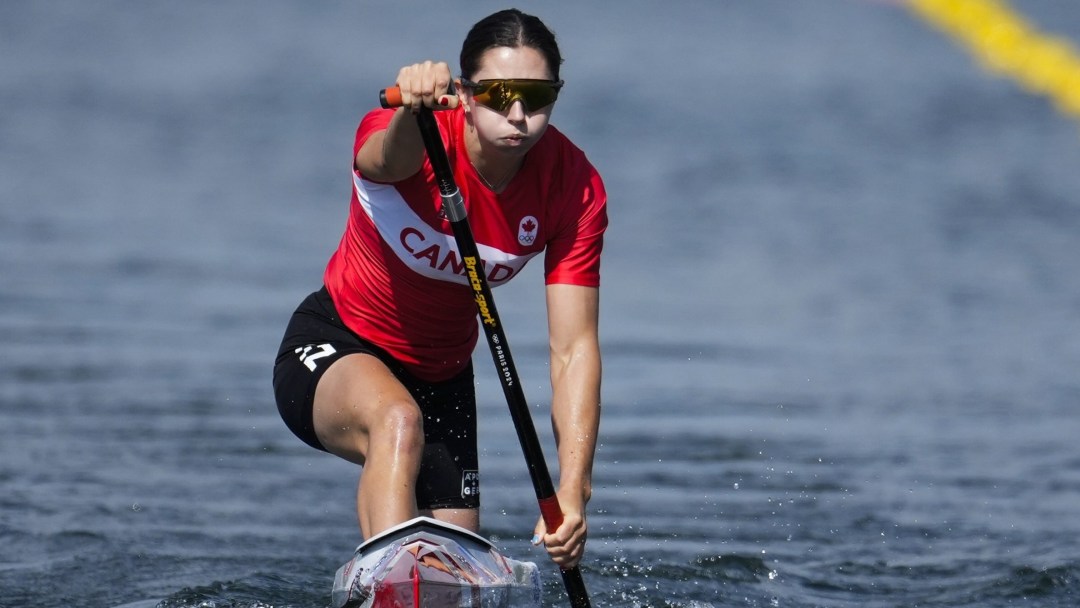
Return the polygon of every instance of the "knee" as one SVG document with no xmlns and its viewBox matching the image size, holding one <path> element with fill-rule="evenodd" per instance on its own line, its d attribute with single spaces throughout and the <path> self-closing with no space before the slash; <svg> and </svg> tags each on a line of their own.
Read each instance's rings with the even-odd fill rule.
<svg viewBox="0 0 1080 608">
<path fill-rule="evenodd" d="M 419 458 L 424 446 L 423 418 L 419 407 L 409 400 L 387 404 L 382 408 L 373 438 L 389 445 L 398 453 L 406 452 L 414 454 Z"/>
</svg>

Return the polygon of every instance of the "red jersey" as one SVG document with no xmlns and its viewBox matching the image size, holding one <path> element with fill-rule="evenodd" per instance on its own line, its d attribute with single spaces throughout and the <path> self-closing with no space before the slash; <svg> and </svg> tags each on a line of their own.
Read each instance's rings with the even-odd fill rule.
<svg viewBox="0 0 1080 608">
<path fill-rule="evenodd" d="M 448 379 L 466 367 L 478 338 L 477 310 L 449 222 L 441 212 L 441 199 L 430 163 L 426 160 L 418 174 L 392 185 L 370 181 L 354 169 L 352 198 L 346 230 L 326 269 L 324 281 L 344 324 L 363 338 L 385 349 L 417 376 L 430 382 Z M 601 178 L 582 152 L 552 125 L 528 153 L 520 169 L 501 194 L 490 192 L 468 159 L 465 146 L 463 109 L 435 113 L 458 188 L 461 192 L 489 284 L 494 288 L 516 276 L 531 258 L 544 250 L 546 284 L 562 283 L 598 287 L 603 234 L 607 225 L 606 195 Z M 370 134 L 386 128 L 395 110 L 374 110 L 362 119 L 356 134 L 353 159 Z"/>
</svg>

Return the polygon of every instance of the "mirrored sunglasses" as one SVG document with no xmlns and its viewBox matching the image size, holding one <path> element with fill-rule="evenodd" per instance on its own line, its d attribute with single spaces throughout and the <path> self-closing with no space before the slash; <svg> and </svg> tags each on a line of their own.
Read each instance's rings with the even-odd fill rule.
<svg viewBox="0 0 1080 608">
<path fill-rule="evenodd" d="M 564 81 L 556 81 L 536 79 L 499 79 L 481 80 L 477 82 L 461 79 L 461 85 L 472 90 L 472 95 L 476 101 L 499 112 L 505 111 L 517 100 L 521 100 L 527 112 L 534 112 L 555 102 Z"/>
</svg>

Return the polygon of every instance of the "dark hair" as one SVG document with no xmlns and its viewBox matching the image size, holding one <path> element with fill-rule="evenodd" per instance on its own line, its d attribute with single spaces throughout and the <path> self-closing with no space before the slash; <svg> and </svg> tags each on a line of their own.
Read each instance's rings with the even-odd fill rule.
<svg viewBox="0 0 1080 608">
<path fill-rule="evenodd" d="M 559 80 L 559 69 L 562 59 L 554 34 L 539 18 L 524 13 L 517 9 L 507 9 L 495 13 L 476 23 L 469 32 L 464 41 L 459 59 L 462 77 L 469 79 L 480 69 L 479 63 L 482 56 L 487 50 L 498 47 L 507 47 L 512 48 L 527 47 L 535 49 L 543 55 L 555 80 Z"/>
</svg>

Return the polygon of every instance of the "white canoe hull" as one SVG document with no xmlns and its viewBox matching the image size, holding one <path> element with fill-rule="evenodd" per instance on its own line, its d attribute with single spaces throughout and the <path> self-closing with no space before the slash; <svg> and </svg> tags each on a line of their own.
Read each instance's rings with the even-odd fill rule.
<svg viewBox="0 0 1080 608">
<path fill-rule="evenodd" d="M 419 517 L 379 534 L 359 546 L 354 557 L 339 569 L 335 578 L 332 607 L 341 608 L 540 608 L 540 590 L 539 571 L 534 563 L 513 560 L 502 555 L 488 540 L 465 529 L 429 518 Z"/>
</svg>

